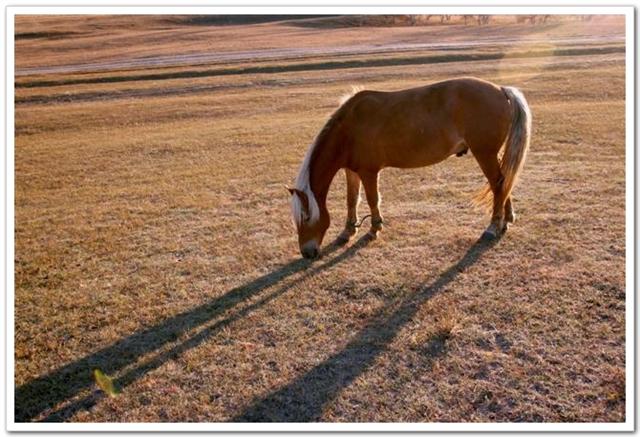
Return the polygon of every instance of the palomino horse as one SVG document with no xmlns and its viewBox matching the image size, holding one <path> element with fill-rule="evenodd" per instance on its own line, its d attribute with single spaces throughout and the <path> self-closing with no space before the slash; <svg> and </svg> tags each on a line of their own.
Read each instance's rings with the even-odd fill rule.
<svg viewBox="0 0 640 437">
<path fill-rule="evenodd" d="M 413 168 L 433 165 L 455 154 L 459 156 L 471 150 L 489 183 L 477 200 L 493 207 L 491 222 L 482 237 L 488 239 L 496 238 L 506 230 L 507 223 L 514 223 L 515 216 L 511 200 L 511 193 L 523 164 L 529 146 L 531 129 L 531 113 L 523 95 L 517 88 L 500 86 L 475 78 L 461 78 L 395 92 L 361 91 L 350 97 L 333 113 L 308 150 L 297 179 L 295 188 L 290 188 L 293 218 L 298 232 L 300 251 L 305 258 L 315 258 L 330 222 L 326 200 L 331 181 L 340 169 L 345 168 L 347 183 L 347 223 L 339 238 L 346 242 L 357 233 L 357 210 L 361 182 L 371 211 L 370 237 L 375 238 L 382 229 L 383 220 L 379 207 L 378 174 L 384 167 Z M 498 155 L 506 142 L 503 155 Z"/>
</svg>

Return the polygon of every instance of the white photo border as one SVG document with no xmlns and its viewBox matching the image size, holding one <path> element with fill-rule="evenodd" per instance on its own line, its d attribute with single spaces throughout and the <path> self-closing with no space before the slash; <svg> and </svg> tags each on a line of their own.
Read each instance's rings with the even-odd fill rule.
<svg viewBox="0 0 640 437">
<path fill-rule="evenodd" d="M 5 301 L 5 358 L 3 362 L 6 387 L 4 416 L 7 431 L 56 432 L 99 432 L 179 431 L 258 432 L 442 432 L 491 432 L 589 432 L 634 431 L 636 414 L 635 379 L 636 354 L 635 245 L 635 139 L 635 100 L 636 57 L 635 10 L 633 5 L 611 7 L 575 5 L 571 6 L 555 6 L 551 3 L 531 6 L 514 6 L 497 1 L 498 6 L 467 5 L 457 4 L 446 6 L 429 5 L 413 0 L 403 1 L 402 6 L 388 6 L 388 0 L 382 1 L 350 2 L 349 6 L 335 5 L 302 6 L 289 0 L 280 1 L 278 6 L 272 6 L 264 1 L 236 1 L 234 6 L 177 6 L 169 0 L 156 1 L 157 6 L 135 6 L 121 0 L 111 1 L 106 5 L 87 6 L 86 1 L 68 0 L 65 6 L 49 5 L 43 6 L 43 2 L 23 1 L 5 7 L 5 64 L 3 70 L 6 94 L 4 111 L 6 145 L 3 160 L 5 202 L 3 206 L 4 233 Z M 626 186 L 626 421 L 619 423 L 21 423 L 14 420 L 15 387 L 14 382 L 14 231 L 15 147 L 14 140 L 15 110 L 14 103 L 15 64 L 14 17 L 21 14 L 175 14 L 329 14 L 337 11 L 343 14 L 375 14 L 478 13 L 495 15 L 528 14 L 548 14 L 569 15 L 576 14 L 625 15 L 626 42 L 625 75 L 626 97 L 626 152 L 625 156 Z"/>
</svg>

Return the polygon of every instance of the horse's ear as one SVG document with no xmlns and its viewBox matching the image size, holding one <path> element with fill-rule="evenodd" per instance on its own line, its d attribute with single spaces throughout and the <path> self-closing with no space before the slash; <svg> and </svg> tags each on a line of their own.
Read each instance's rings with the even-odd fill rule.
<svg viewBox="0 0 640 437">
<path fill-rule="evenodd" d="M 293 195 L 297 190 L 286 185 L 283 186 L 288 190 L 291 195 Z"/>
</svg>

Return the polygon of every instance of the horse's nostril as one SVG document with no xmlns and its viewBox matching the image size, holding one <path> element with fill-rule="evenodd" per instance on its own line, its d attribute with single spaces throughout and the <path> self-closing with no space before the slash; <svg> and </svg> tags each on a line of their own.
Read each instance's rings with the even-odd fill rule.
<svg viewBox="0 0 640 437">
<path fill-rule="evenodd" d="M 304 249 L 302 252 L 303 257 L 306 258 L 310 259 L 317 258 L 319 254 L 319 250 L 316 248 L 306 248 L 308 249 Z"/>
</svg>

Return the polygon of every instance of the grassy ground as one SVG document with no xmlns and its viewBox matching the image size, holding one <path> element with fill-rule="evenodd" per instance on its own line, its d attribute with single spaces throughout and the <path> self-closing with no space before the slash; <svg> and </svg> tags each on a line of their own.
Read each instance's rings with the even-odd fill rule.
<svg viewBox="0 0 640 437">
<path fill-rule="evenodd" d="M 250 71 L 199 77 L 166 77 L 167 72 L 207 70 L 205 66 L 18 77 L 16 92 L 15 203 L 15 396 L 16 420 L 117 421 L 580 421 L 624 421 L 625 290 L 624 53 L 610 42 L 588 46 L 619 50 L 562 54 L 560 45 L 543 56 L 508 57 L 531 48 L 519 45 L 460 50 L 437 62 L 378 65 L 374 61 L 400 55 L 352 56 L 363 64 L 291 71 Z M 489 220 L 470 206 L 470 198 L 485 182 L 470 154 L 429 168 L 407 171 L 388 169 L 382 174 L 382 211 L 389 225 L 375 243 L 359 238 L 347 247 L 328 246 L 325 255 L 315 263 L 300 259 L 284 184 L 292 182 L 309 143 L 352 84 L 380 90 L 401 89 L 461 75 L 472 75 L 523 89 L 535 114 L 532 147 L 514 198 L 518 221 L 494 246 L 475 242 Z M 441 30 L 441 41 L 483 37 L 620 36 L 625 32 L 620 17 L 594 19 L 590 25 L 574 20 L 556 20 L 545 26 L 492 25 L 483 27 L 447 26 L 333 29 L 278 23 L 218 27 L 189 24 L 180 19 L 94 17 L 85 20 L 19 17 L 16 48 L 16 68 L 94 61 L 103 56 L 165 55 L 181 50 L 215 49 L 242 33 L 227 50 L 258 50 L 268 44 L 285 48 L 295 35 L 304 47 L 427 39 Z M 332 219 L 327 242 L 338 234 L 345 217 L 343 176 L 338 174 L 328 200 Z M 105 398 L 90 378 L 94 367 L 111 376 L 122 394 Z M 165 73 L 163 78 L 109 82 L 102 78 Z M 494 59 L 461 60 L 454 57 L 487 52 L 504 54 Z M 18 84 L 44 80 L 76 83 L 26 87 Z M 295 61 L 304 64 L 327 62 L 326 56 Z M 270 65 L 246 60 L 245 67 Z M 436 56 L 429 51 L 406 56 Z M 60 32 L 43 37 L 34 31 Z M 134 55 L 131 40 L 141 45 Z"/>
</svg>

